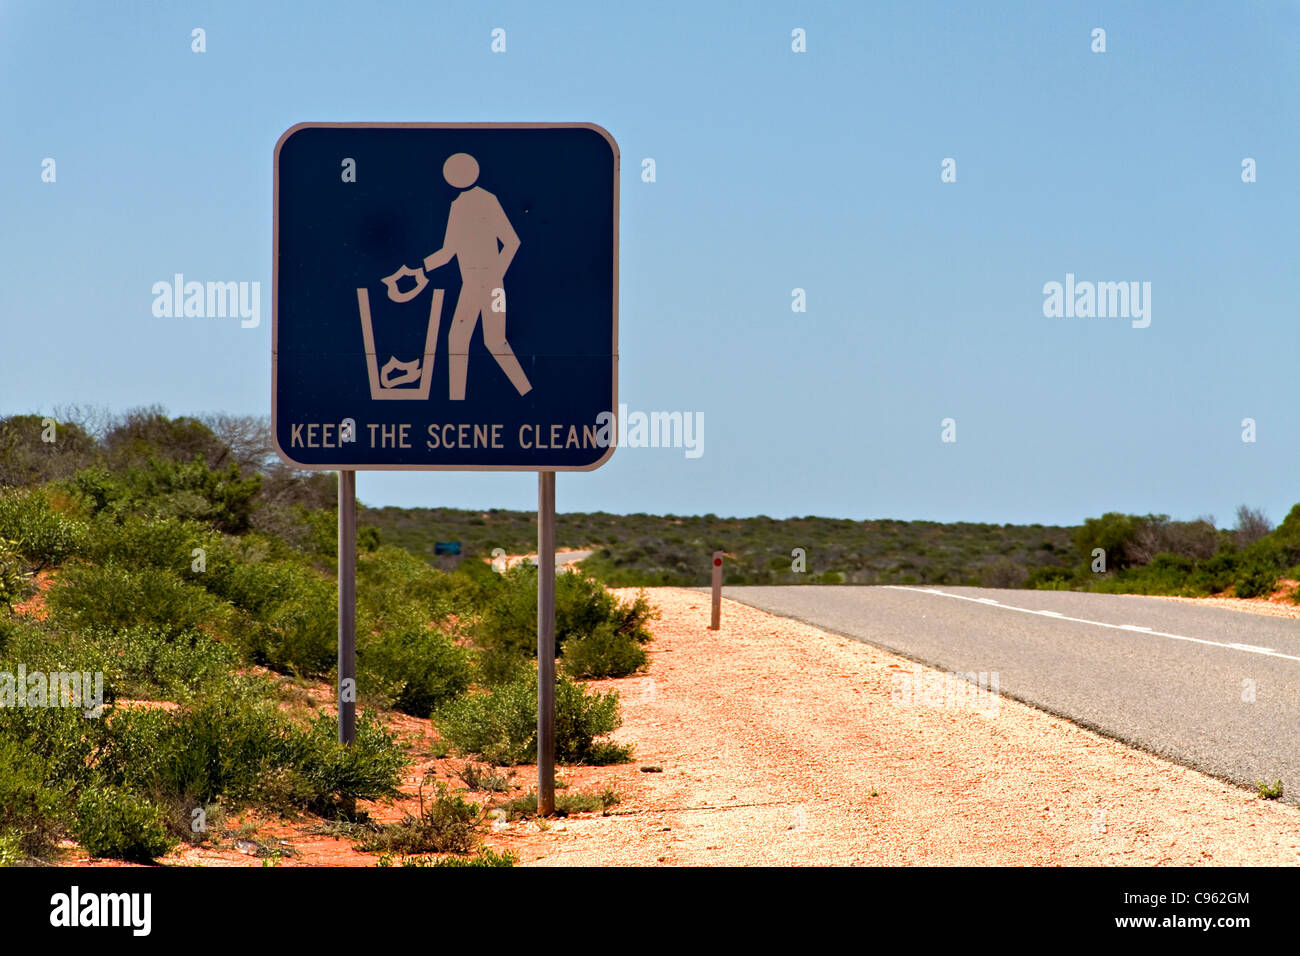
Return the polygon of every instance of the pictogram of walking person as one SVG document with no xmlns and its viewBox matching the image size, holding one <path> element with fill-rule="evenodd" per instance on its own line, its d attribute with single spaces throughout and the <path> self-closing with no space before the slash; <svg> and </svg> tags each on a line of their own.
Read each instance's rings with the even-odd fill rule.
<svg viewBox="0 0 1300 956">
<path fill-rule="evenodd" d="M 442 248 L 423 259 L 425 270 L 430 272 L 457 258 L 463 281 L 448 337 L 450 400 L 465 399 L 469 344 L 478 321 L 482 317 L 484 343 L 521 396 L 532 387 L 506 339 L 506 314 L 504 276 L 521 243 L 495 194 L 475 185 L 480 171 L 476 159 L 467 153 L 451 155 L 443 165 L 443 176 L 450 185 L 463 191 L 451 204 Z"/>
</svg>

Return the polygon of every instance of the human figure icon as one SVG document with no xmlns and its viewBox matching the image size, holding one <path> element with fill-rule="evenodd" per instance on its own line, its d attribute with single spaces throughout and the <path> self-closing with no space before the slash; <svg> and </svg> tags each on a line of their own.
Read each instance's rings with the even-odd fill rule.
<svg viewBox="0 0 1300 956">
<path fill-rule="evenodd" d="M 463 282 L 448 335 L 450 400 L 465 399 L 469 343 L 481 316 L 484 343 L 521 396 L 532 387 L 506 339 L 506 316 L 504 276 L 521 243 L 495 194 L 475 185 L 480 171 L 476 159 L 467 153 L 451 155 L 443 165 L 443 175 L 448 184 L 464 191 L 452 201 L 442 248 L 423 259 L 425 271 L 431 271 L 457 258 Z"/>
</svg>

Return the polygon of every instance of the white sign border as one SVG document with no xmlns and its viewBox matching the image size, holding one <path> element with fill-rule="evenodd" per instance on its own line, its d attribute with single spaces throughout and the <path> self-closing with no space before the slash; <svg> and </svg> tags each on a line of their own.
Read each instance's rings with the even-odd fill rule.
<svg viewBox="0 0 1300 956">
<path fill-rule="evenodd" d="M 292 126 L 281 135 L 274 148 L 272 283 L 272 341 L 271 432 L 275 453 L 287 464 L 297 469 L 319 471 L 478 471 L 574 472 L 592 471 L 606 463 L 617 448 L 615 439 L 599 459 L 587 465 L 571 466 L 433 464 L 306 464 L 291 458 L 281 447 L 278 440 L 278 366 L 280 155 L 282 147 L 295 132 L 305 129 L 586 129 L 597 133 L 608 143 L 614 159 L 612 208 L 613 212 L 612 343 L 612 413 L 618 413 L 619 222 L 621 155 L 615 138 L 601 125 L 585 122 L 323 122 L 301 122 Z"/>
</svg>

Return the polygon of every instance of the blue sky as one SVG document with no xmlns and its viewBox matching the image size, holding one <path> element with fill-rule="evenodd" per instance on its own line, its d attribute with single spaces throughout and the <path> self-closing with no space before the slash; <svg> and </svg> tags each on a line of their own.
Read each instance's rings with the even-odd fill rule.
<svg viewBox="0 0 1300 956">
<path fill-rule="evenodd" d="M 0 415 L 78 403 L 123 408 L 159 403 L 176 413 L 269 413 L 273 144 L 300 121 L 592 121 L 609 129 L 621 147 L 620 398 L 632 409 L 704 412 L 705 454 L 689 460 L 681 449 L 621 449 L 602 470 L 558 477 L 559 510 L 1071 523 L 1108 510 L 1214 516 L 1224 525 L 1243 501 L 1279 520 L 1300 497 L 1300 403 L 1296 402 L 1297 200 L 1300 9 L 1295 3 L 751 3 L 523 3 L 0 2 L 0 317 Z M 529 473 L 361 473 L 358 495 L 371 504 L 534 508 L 537 482 Z M 261 282 L 263 323 L 154 317 L 151 286 L 179 272 L 193 279 Z M 1080 280 L 1151 282 L 1151 326 L 1137 330 L 1124 318 L 1045 318 L 1042 286 L 1070 273 Z M 1256 159 L 1258 182 L 1241 182 L 1242 158 Z M 206 30 L 207 53 L 191 52 L 192 28 Z M 807 31 L 807 53 L 791 52 L 792 29 Z M 957 182 L 939 181 L 944 158 L 956 159 Z M 807 312 L 791 312 L 792 289 L 806 289 Z M 941 442 L 941 420 L 955 419 L 957 442 Z M 1091 52 L 1093 28 L 1106 29 L 1106 53 Z M 641 182 L 642 158 L 655 159 L 657 181 Z M 41 182 L 43 158 L 56 159 L 56 182 Z M 1242 442 L 1242 419 L 1256 419 L 1257 441 Z M 506 53 L 489 49 L 495 27 L 506 30 Z"/>
</svg>

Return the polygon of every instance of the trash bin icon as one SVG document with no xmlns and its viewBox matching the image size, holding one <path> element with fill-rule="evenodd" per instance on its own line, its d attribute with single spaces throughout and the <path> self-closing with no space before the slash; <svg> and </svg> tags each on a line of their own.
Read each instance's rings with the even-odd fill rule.
<svg viewBox="0 0 1300 956">
<path fill-rule="evenodd" d="M 366 356 L 368 378 L 371 398 L 375 400 L 425 400 L 429 397 L 445 290 L 438 288 L 432 292 L 423 356 L 404 362 L 391 354 L 381 367 L 376 347 L 374 329 L 368 289 L 361 287 L 356 290 Z M 390 300 L 401 303 L 408 302 L 418 297 L 428 283 L 423 271 L 403 268 L 383 280 Z M 403 277 L 414 277 L 417 285 L 407 292 L 398 291 L 397 280 Z"/>
</svg>

